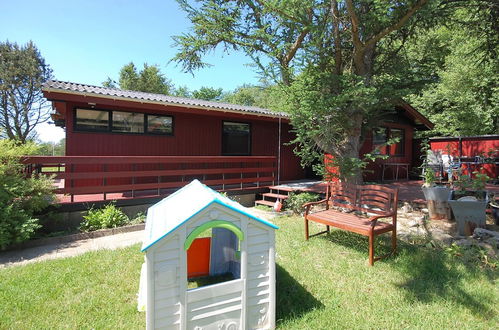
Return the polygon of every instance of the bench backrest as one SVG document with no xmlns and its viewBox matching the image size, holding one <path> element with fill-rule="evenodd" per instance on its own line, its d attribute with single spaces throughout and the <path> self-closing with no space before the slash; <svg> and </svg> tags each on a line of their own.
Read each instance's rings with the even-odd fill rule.
<svg viewBox="0 0 499 330">
<path fill-rule="evenodd" d="M 380 215 L 396 212 L 398 199 L 398 189 L 380 185 L 352 185 L 337 183 L 331 183 L 328 185 L 327 196 L 330 205 L 354 210 L 366 213 L 372 213 Z"/>
</svg>

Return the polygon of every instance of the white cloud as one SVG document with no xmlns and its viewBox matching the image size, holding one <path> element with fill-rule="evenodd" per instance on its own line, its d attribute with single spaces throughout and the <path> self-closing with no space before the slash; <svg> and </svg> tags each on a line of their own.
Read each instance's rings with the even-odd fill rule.
<svg viewBox="0 0 499 330">
<path fill-rule="evenodd" d="M 65 137 L 65 133 L 63 129 L 52 124 L 46 123 L 42 123 L 36 127 L 36 130 L 38 134 L 39 139 L 44 142 L 57 142 L 64 138 Z"/>
</svg>

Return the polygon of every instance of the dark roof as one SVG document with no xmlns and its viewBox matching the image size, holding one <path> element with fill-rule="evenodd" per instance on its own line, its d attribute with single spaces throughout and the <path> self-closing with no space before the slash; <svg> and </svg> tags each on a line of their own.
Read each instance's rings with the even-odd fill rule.
<svg viewBox="0 0 499 330">
<path fill-rule="evenodd" d="M 45 92 L 58 92 L 84 95 L 88 96 L 90 95 L 98 97 L 126 98 L 131 100 L 159 102 L 169 105 L 174 105 L 186 107 L 194 107 L 217 110 L 224 111 L 230 111 L 255 114 L 270 117 L 288 117 L 287 113 L 274 112 L 270 110 L 251 106 L 247 106 L 211 101 L 171 96 L 167 95 L 126 90 L 83 84 L 68 82 L 53 80 L 48 80 L 41 89 Z"/>
</svg>

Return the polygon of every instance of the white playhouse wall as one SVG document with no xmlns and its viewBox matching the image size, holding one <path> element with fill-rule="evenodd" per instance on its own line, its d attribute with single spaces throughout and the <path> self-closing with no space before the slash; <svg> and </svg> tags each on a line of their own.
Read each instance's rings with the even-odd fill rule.
<svg viewBox="0 0 499 330">
<path fill-rule="evenodd" d="M 153 283 L 147 289 L 147 329 L 165 328 L 170 329 L 193 329 L 195 325 L 202 329 L 270 329 L 275 327 L 275 296 L 274 229 L 232 209 L 213 203 L 153 246 L 146 252 L 146 264 L 148 276 L 148 283 Z M 196 227 L 213 220 L 223 220 L 232 222 L 241 229 L 245 236 L 241 243 L 241 279 L 198 288 L 187 291 L 187 256 L 183 247 L 185 239 Z M 238 324 L 241 319 L 246 321 L 245 325 Z M 150 313 L 149 306 L 154 306 L 154 312 Z"/>
</svg>

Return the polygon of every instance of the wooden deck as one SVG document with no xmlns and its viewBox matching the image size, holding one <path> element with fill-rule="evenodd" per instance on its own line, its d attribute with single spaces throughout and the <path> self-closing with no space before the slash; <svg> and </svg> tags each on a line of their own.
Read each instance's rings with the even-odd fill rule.
<svg viewBox="0 0 499 330">
<path fill-rule="evenodd" d="M 398 197 L 399 202 L 408 202 L 412 204 L 422 204 L 426 205 L 426 201 L 423 194 L 421 187 L 423 183 L 421 180 L 416 180 L 408 181 L 404 180 L 383 184 L 389 187 L 398 188 L 399 192 Z M 324 181 L 313 181 L 303 180 L 294 182 L 284 183 L 280 185 L 270 187 L 271 189 L 283 192 L 305 192 L 324 193 L 326 188 Z M 487 184 L 487 190 L 499 195 L 499 185 Z"/>
</svg>

